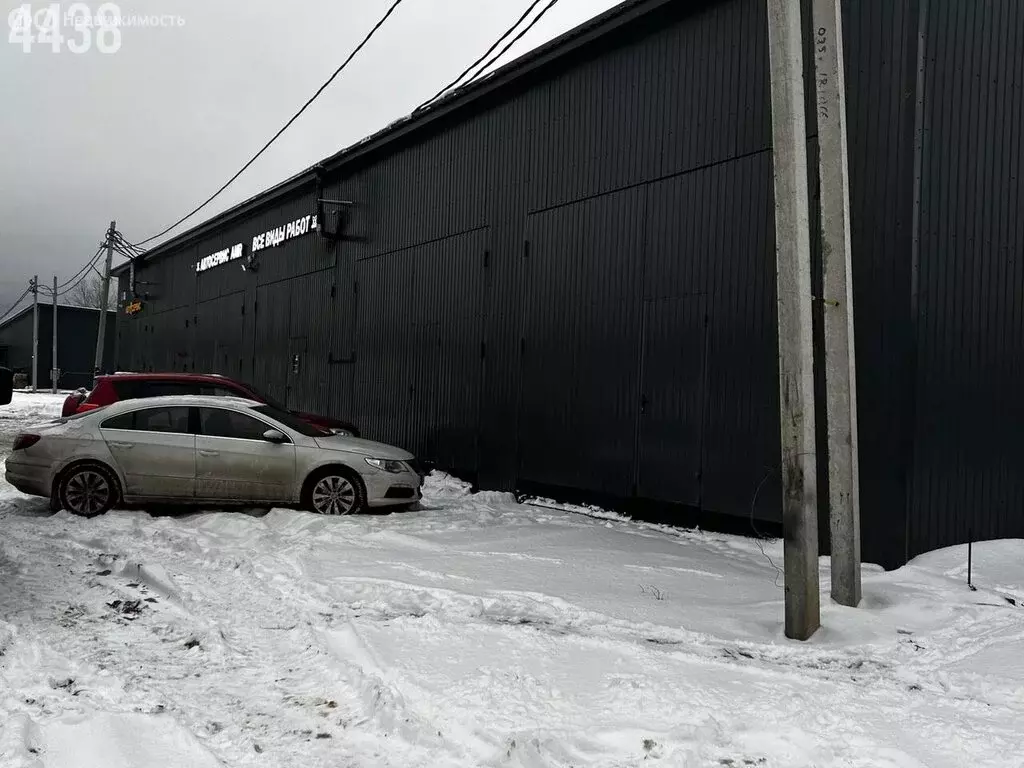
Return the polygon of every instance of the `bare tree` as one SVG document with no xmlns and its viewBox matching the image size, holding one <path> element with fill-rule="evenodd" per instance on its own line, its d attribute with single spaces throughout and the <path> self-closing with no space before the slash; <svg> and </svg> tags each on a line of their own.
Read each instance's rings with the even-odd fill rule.
<svg viewBox="0 0 1024 768">
<path fill-rule="evenodd" d="M 63 298 L 66 303 L 75 306 L 100 309 L 101 305 L 102 291 L 102 278 L 98 275 L 90 275 L 72 288 Z M 107 309 L 116 309 L 117 292 L 116 283 L 112 282 L 110 286 L 109 299 L 107 305 Z"/>
</svg>

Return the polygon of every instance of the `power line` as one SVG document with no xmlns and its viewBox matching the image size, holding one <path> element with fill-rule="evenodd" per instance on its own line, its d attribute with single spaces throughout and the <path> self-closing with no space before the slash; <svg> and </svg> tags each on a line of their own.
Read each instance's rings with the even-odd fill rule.
<svg viewBox="0 0 1024 768">
<path fill-rule="evenodd" d="M 463 86 L 467 86 L 477 81 L 486 73 L 487 69 L 499 60 L 541 20 L 547 12 L 553 8 L 560 0 L 550 0 L 550 2 L 534 17 L 531 22 L 512 39 L 498 54 L 494 56 L 468 81 Z"/>
<path fill-rule="evenodd" d="M 507 29 L 479 58 L 470 65 L 454 80 L 440 90 L 432 97 L 418 106 L 415 111 L 419 111 L 431 104 L 443 95 L 457 86 L 463 78 L 480 64 L 520 25 L 542 0 L 534 0 L 514 24 Z"/>
<path fill-rule="evenodd" d="M 115 231 L 114 233 L 115 243 L 119 244 L 129 251 L 139 256 L 144 255 L 145 251 L 129 242 L 121 232 Z"/>
<path fill-rule="evenodd" d="M 79 278 L 65 288 L 59 287 L 57 293 L 58 297 L 67 295 L 87 279 L 91 277 L 90 271 L 84 271 Z M 52 296 L 53 294 L 53 289 L 48 289 L 46 294 Z"/>
<path fill-rule="evenodd" d="M 82 266 L 76 274 L 58 286 L 58 296 L 66 293 L 74 287 L 72 283 L 77 284 L 98 261 L 102 254 L 103 244 L 101 244 L 94 255 Z M 53 289 L 47 286 L 40 286 L 40 290 L 49 295 L 53 295 Z"/>
<path fill-rule="evenodd" d="M 387 11 L 349 55 L 345 60 L 305 103 L 252 158 L 211 196 L 187 214 L 160 232 L 136 243 L 129 243 L 136 248 L 163 236 L 194 215 L 204 208 L 217 197 L 262 155 L 328 87 L 369 41 L 404 0 L 395 0 Z"/>
<path fill-rule="evenodd" d="M 89 263 L 84 267 L 72 278 L 57 287 L 57 296 L 65 296 L 75 289 L 76 287 L 87 279 L 91 277 L 91 271 L 96 271 L 95 266 L 103 254 L 99 254 Z M 40 289 L 44 295 L 53 296 L 54 290 L 48 286 L 40 286 Z"/>
<path fill-rule="evenodd" d="M 142 255 L 127 250 L 119 244 L 114 244 L 113 248 L 115 252 L 127 258 L 131 261 L 133 261 Z"/>
<path fill-rule="evenodd" d="M 0 317 L 0 321 L 4 320 L 9 315 L 19 306 L 22 301 L 32 290 L 31 282 L 29 286 L 18 298 Z"/>
</svg>

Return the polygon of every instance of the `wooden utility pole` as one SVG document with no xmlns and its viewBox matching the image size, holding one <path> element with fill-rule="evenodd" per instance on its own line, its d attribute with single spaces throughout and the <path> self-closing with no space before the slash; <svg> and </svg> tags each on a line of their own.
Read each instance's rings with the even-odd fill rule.
<svg viewBox="0 0 1024 768">
<path fill-rule="evenodd" d="M 860 527 L 856 379 L 851 245 L 849 225 L 849 183 L 842 22 L 840 0 L 813 0 L 813 42 L 815 54 L 816 108 L 819 145 L 819 180 L 823 267 L 824 359 L 826 389 L 831 557 L 831 596 L 837 603 L 856 607 L 861 599 Z"/>
<path fill-rule="evenodd" d="M 33 336 L 32 359 L 32 391 L 37 393 L 38 362 L 39 310 L 38 302 L 39 284 L 38 275 L 35 275 L 32 280 L 33 306 Z"/>
<path fill-rule="evenodd" d="M 784 534 L 785 606 L 785 636 L 805 641 L 820 627 L 812 323 L 807 148 L 803 74 L 801 4 L 792 0 L 767 0 L 771 93 L 775 207 L 780 401 L 782 506 Z"/>
<path fill-rule="evenodd" d="M 55 395 L 57 391 L 58 369 L 57 344 L 57 338 L 58 286 L 58 282 L 56 274 L 53 279 L 52 327 L 52 347 L 51 392 Z"/>
<path fill-rule="evenodd" d="M 102 373 L 106 323 L 106 316 L 108 307 L 110 279 L 114 241 L 114 234 L 116 230 L 116 221 L 111 221 L 107 233 L 105 266 L 102 277 L 98 327 L 94 368 L 94 379 Z"/>
</svg>

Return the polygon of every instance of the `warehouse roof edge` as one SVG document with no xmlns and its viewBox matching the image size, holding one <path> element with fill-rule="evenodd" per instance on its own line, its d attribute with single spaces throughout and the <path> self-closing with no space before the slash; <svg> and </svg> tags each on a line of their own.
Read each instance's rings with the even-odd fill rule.
<svg viewBox="0 0 1024 768">
<path fill-rule="evenodd" d="M 627 0 L 541 45 L 468 85 L 457 88 L 431 105 L 396 120 L 376 132 L 286 179 L 229 208 L 184 232 L 148 250 L 136 261 L 148 261 L 161 257 L 227 223 L 316 181 L 318 169 L 331 173 L 412 133 L 425 128 L 437 120 L 471 106 L 477 101 L 594 42 L 598 39 L 672 2 L 672 0 Z M 113 269 L 111 274 L 118 276 L 126 271 L 130 262 L 126 261 Z M 715 0 L 702 0 L 693 4 L 693 11 L 714 4 Z"/>
<path fill-rule="evenodd" d="M 0 322 L 0 328 L 6 327 L 16 321 L 23 317 L 33 309 L 33 305 L 29 304 Z M 64 303 L 58 303 L 58 309 L 67 309 L 97 312 L 101 310 L 95 307 L 87 307 Z M 52 301 L 40 301 L 39 306 L 47 310 L 52 309 Z M 109 314 L 116 314 L 117 310 L 116 306 L 113 306 L 105 311 Z"/>
</svg>

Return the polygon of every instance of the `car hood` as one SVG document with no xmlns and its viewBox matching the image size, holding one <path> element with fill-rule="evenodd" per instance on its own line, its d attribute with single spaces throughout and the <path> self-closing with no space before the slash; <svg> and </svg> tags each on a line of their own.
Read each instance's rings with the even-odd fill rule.
<svg viewBox="0 0 1024 768">
<path fill-rule="evenodd" d="M 315 438 L 317 445 L 324 450 L 331 450 L 342 451 L 368 457 L 408 461 L 414 458 L 413 454 L 401 448 L 369 440 L 338 435 Z"/>
</svg>

